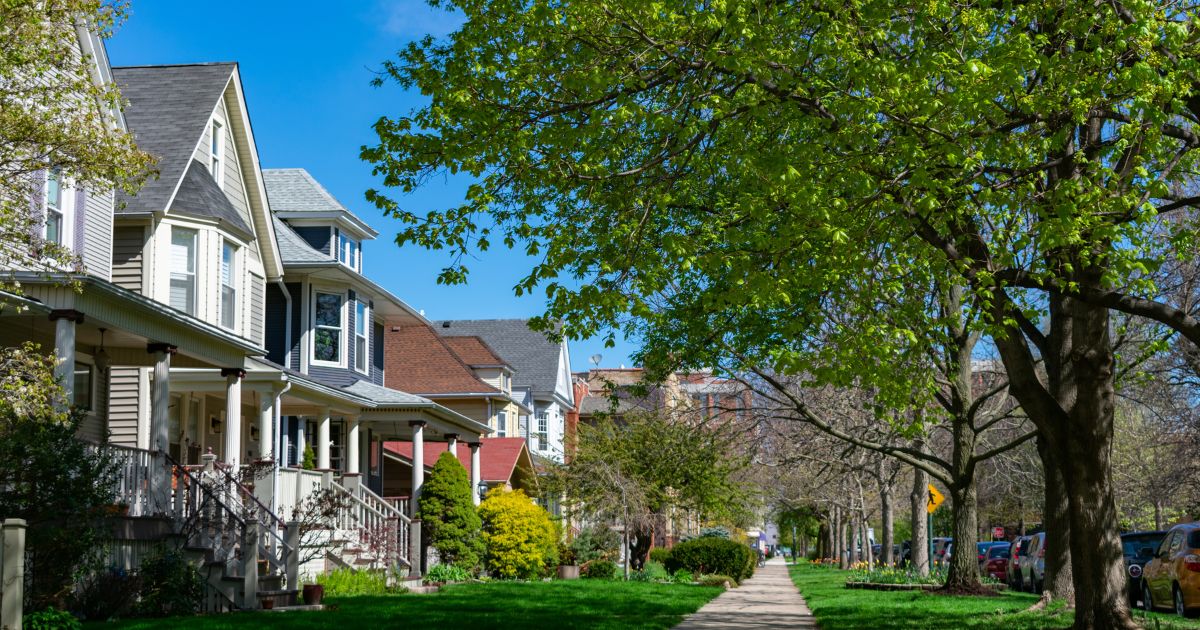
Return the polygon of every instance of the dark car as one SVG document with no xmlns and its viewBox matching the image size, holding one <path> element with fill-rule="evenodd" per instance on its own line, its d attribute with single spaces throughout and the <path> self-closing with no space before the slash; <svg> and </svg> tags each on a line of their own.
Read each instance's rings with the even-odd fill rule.
<svg viewBox="0 0 1200 630">
<path fill-rule="evenodd" d="M 1006 567 L 1006 583 L 1013 589 L 1017 591 L 1024 591 L 1024 584 L 1021 569 L 1021 564 L 1028 561 L 1028 551 L 1030 536 L 1022 536 L 1015 539 L 1010 547 L 1008 561 Z"/>
<path fill-rule="evenodd" d="M 1143 531 L 1126 533 L 1121 535 L 1124 560 L 1128 579 L 1128 594 L 1130 603 L 1135 606 L 1142 600 L 1142 579 L 1144 566 L 1154 555 L 1155 551 L 1166 535 L 1167 531 Z"/>
<path fill-rule="evenodd" d="M 988 556 L 988 552 L 991 547 L 998 545 L 1008 545 L 1008 543 L 1001 541 L 997 541 L 993 542 L 977 542 L 977 560 L 981 572 L 983 571 Z"/>
<path fill-rule="evenodd" d="M 1008 543 L 1000 542 L 992 545 L 987 549 L 985 558 L 983 562 L 982 570 L 983 574 L 1004 582 L 1007 578 L 1007 568 L 1011 545 Z"/>
</svg>

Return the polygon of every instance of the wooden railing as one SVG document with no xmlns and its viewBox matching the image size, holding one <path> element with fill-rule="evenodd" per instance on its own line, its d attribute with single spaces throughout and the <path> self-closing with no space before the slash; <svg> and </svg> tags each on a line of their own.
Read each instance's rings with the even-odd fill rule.
<svg viewBox="0 0 1200 630">
<path fill-rule="evenodd" d="M 403 515 L 409 515 L 409 496 L 393 496 L 391 497 L 382 497 L 382 499 L 391 505 Z"/>
<path fill-rule="evenodd" d="M 150 514 L 151 500 L 150 490 L 151 486 L 151 474 L 154 464 L 154 457 L 150 451 L 112 444 L 105 444 L 101 446 L 91 446 L 92 449 L 104 448 L 117 462 L 118 472 L 115 502 L 128 507 L 128 514 L 132 516 L 144 516 Z"/>
</svg>

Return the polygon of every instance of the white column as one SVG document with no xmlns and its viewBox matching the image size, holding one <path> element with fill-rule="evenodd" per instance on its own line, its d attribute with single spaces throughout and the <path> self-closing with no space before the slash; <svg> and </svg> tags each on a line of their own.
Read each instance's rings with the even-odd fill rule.
<svg viewBox="0 0 1200 630">
<path fill-rule="evenodd" d="M 154 463 L 150 469 L 149 515 L 166 514 L 170 512 L 172 471 L 165 458 L 169 448 L 170 363 L 176 348 L 167 344 L 155 343 L 148 346 L 148 351 L 154 355 L 153 379 L 151 397 L 149 431 L 149 448 L 154 454 Z"/>
<path fill-rule="evenodd" d="M 66 309 L 51 311 L 49 318 L 55 322 L 55 355 L 57 359 L 53 373 L 56 381 L 62 386 L 65 399 L 65 405 L 70 406 L 74 400 L 74 376 L 76 337 L 76 324 L 83 322 L 83 314 L 77 311 Z"/>
<path fill-rule="evenodd" d="M 274 433 L 273 428 L 275 412 L 275 398 L 271 392 L 261 392 L 260 396 L 259 415 L 259 460 L 267 460 L 272 458 L 272 445 Z"/>
<path fill-rule="evenodd" d="M 457 446 L 459 435 L 456 433 L 448 433 L 445 435 L 448 447 L 448 452 L 450 452 L 453 456 L 457 458 Z"/>
<path fill-rule="evenodd" d="M 424 439 L 423 432 L 426 421 L 410 421 L 409 424 L 412 429 L 412 445 L 413 449 L 412 460 L 412 491 L 410 499 L 410 509 L 413 515 L 417 514 L 420 492 L 424 482 L 424 460 L 423 453 Z"/>
<path fill-rule="evenodd" d="M 329 470 L 331 466 L 330 447 L 331 443 L 330 434 L 330 427 L 331 423 L 330 410 L 327 408 L 323 408 L 318 419 L 317 456 L 317 469 L 324 471 Z"/>
<path fill-rule="evenodd" d="M 226 396 L 226 412 L 224 448 L 224 463 L 235 466 L 240 462 L 241 436 L 242 431 L 241 418 L 242 379 L 245 374 L 244 370 L 237 368 L 226 368 L 221 370 L 221 375 L 227 379 Z"/>
<path fill-rule="evenodd" d="M 480 472 L 480 454 L 481 442 L 477 441 L 475 442 L 470 442 L 469 445 L 471 452 L 471 466 L 470 475 L 471 493 L 475 506 L 481 502 L 481 498 L 479 494 Z"/>
<path fill-rule="evenodd" d="M 358 417 L 348 417 L 349 426 L 347 438 L 346 465 L 345 473 L 353 475 L 357 475 L 361 472 L 360 463 L 360 421 Z"/>
<path fill-rule="evenodd" d="M 301 469 L 304 459 L 304 453 L 307 448 L 307 437 L 306 433 L 307 423 L 307 418 L 301 416 L 294 419 L 297 425 L 296 448 L 297 460 L 296 467 Z"/>
</svg>

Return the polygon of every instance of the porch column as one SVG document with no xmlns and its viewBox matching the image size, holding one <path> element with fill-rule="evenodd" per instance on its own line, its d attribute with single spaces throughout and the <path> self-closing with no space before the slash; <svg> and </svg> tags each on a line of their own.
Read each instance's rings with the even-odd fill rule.
<svg viewBox="0 0 1200 630">
<path fill-rule="evenodd" d="M 170 367 L 171 357 L 178 349 L 174 346 L 163 343 L 148 344 L 147 351 L 154 355 L 153 380 L 151 394 L 149 435 L 149 449 L 153 454 L 154 461 L 150 468 L 149 503 L 149 515 L 168 514 L 171 506 L 171 493 L 172 471 L 166 459 L 169 448 L 169 439 Z"/>
<path fill-rule="evenodd" d="M 426 421 L 410 421 L 409 424 L 412 429 L 412 442 L 413 446 L 412 459 L 412 490 L 410 500 L 411 515 L 415 517 L 418 512 L 419 495 L 424 482 L 424 466 L 423 447 L 424 443 L 423 430 L 426 425 Z"/>
<path fill-rule="evenodd" d="M 273 430 L 275 411 L 275 398 L 271 392 L 262 392 L 260 394 L 259 409 L 259 460 L 271 460 L 273 455 L 273 438 L 275 434 Z"/>
<path fill-rule="evenodd" d="M 477 441 L 468 443 L 471 453 L 471 468 L 470 473 L 471 495 L 475 505 L 480 505 L 481 499 L 479 494 L 480 472 L 480 454 L 481 442 Z"/>
<path fill-rule="evenodd" d="M 63 387 L 64 401 L 65 408 L 74 403 L 74 368 L 76 356 L 76 324 L 83 322 L 85 316 L 81 312 L 69 309 L 55 309 L 49 315 L 49 319 L 55 323 L 55 355 L 57 359 L 53 373 L 55 380 Z"/>
<path fill-rule="evenodd" d="M 359 437 L 360 429 L 360 418 L 351 416 L 348 420 L 347 448 L 346 455 L 346 468 L 345 473 L 351 475 L 356 475 L 360 474 L 360 441 Z"/>
<path fill-rule="evenodd" d="M 301 416 L 293 417 L 293 422 L 297 425 L 295 449 L 296 449 L 296 468 L 302 468 L 304 460 L 304 453 L 307 448 L 306 438 L 307 426 L 307 417 Z"/>
<path fill-rule="evenodd" d="M 318 420 L 317 453 L 317 470 L 326 471 L 330 470 L 331 465 L 330 446 L 331 414 L 330 409 L 326 407 L 321 409 Z"/>
<path fill-rule="evenodd" d="M 448 447 L 448 452 L 450 452 L 453 456 L 457 458 L 457 445 L 459 437 L 459 434 L 455 433 L 447 433 L 445 435 Z"/>
<path fill-rule="evenodd" d="M 245 371 L 239 368 L 222 368 L 221 375 L 226 378 L 226 414 L 224 448 L 224 463 L 235 466 L 240 462 L 241 437 L 241 382 L 245 375 Z"/>
</svg>

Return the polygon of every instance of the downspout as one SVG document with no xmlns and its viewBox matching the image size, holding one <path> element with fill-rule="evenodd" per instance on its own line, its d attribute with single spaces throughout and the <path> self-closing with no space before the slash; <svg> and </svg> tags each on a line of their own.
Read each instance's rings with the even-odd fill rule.
<svg viewBox="0 0 1200 630">
<path fill-rule="evenodd" d="M 283 394 L 290 390 L 292 385 L 291 381 L 285 381 L 283 388 L 276 393 L 274 404 L 274 429 L 275 433 L 274 440 L 276 457 L 273 469 L 271 509 L 272 514 L 278 514 L 278 499 L 280 484 L 281 461 L 287 457 L 283 449 L 283 434 L 281 425 L 282 419 L 281 401 Z"/>
<path fill-rule="evenodd" d="M 487 424 L 488 422 L 489 427 L 493 425 L 491 422 L 493 415 L 492 398 L 489 396 L 486 400 Z"/>
</svg>

